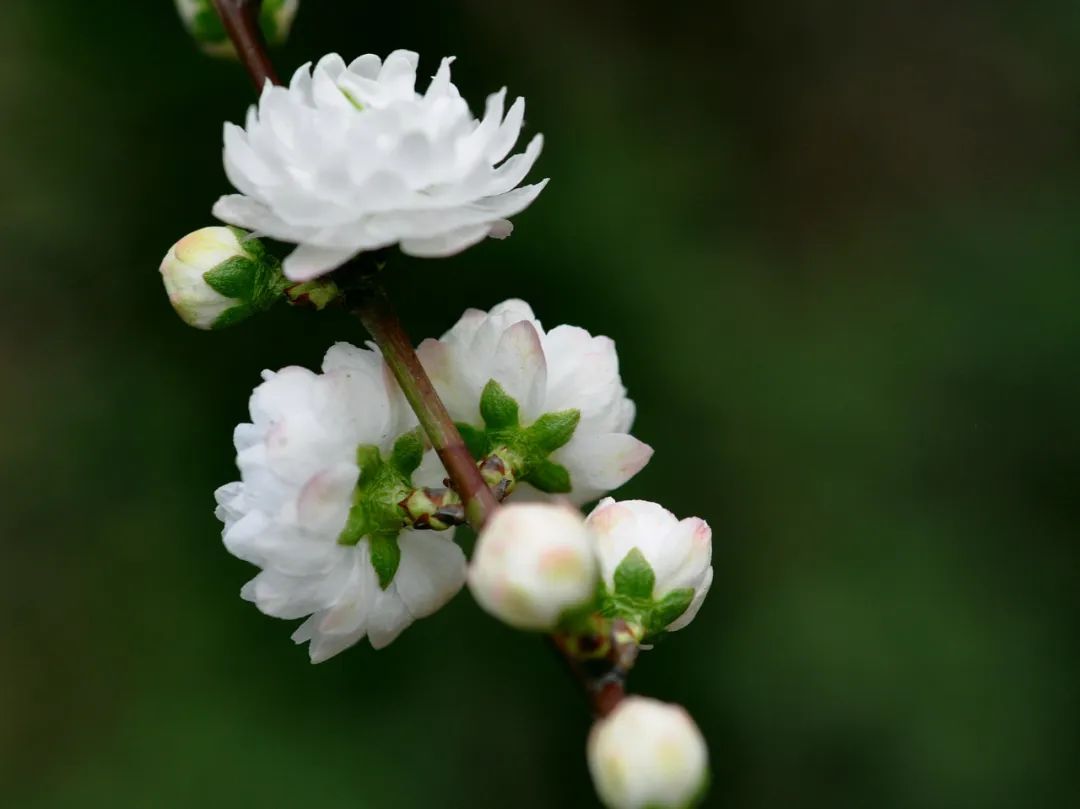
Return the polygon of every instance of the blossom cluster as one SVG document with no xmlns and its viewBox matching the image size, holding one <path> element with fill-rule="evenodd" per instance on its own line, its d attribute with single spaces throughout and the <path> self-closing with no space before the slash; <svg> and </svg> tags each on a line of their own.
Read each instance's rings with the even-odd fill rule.
<svg viewBox="0 0 1080 809">
<path fill-rule="evenodd" d="M 492 456 L 503 453 L 507 473 L 522 480 L 481 536 L 470 576 L 474 595 L 491 611 L 514 625 L 541 630 L 555 630 L 564 611 L 589 602 L 600 588 L 605 608 L 622 615 L 644 636 L 680 629 L 694 617 L 711 583 L 709 527 L 696 517 L 681 521 L 653 502 L 604 500 L 584 520 L 571 504 L 591 501 L 624 483 L 645 465 L 653 450 L 629 434 L 634 409 L 621 382 L 613 341 L 562 325 L 545 335 L 529 306 L 515 299 L 487 312 L 469 311 L 442 339 L 425 342 L 420 352 L 454 419 L 471 427 Z M 464 557 L 449 533 L 414 530 L 400 504 L 417 490 L 438 488 L 447 475 L 436 455 L 415 432 L 416 420 L 377 350 L 340 343 L 328 351 L 320 374 L 296 367 L 265 373 L 250 402 L 251 421 L 236 428 L 235 443 L 241 480 L 221 487 L 216 494 L 227 549 L 263 569 L 241 593 L 267 614 L 283 618 L 309 617 L 293 638 L 309 643 L 312 661 L 321 661 L 366 637 L 375 648 L 387 644 L 412 622 L 440 607 L 466 583 Z M 501 405 L 518 413 L 513 426 L 494 418 L 493 407 L 480 406 L 497 386 Z M 547 425 L 556 423 L 559 435 L 547 444 L 534 442 Z M 561 470 L 549 477 L 535 475 L 537 468 Z"/>
<path fill-rule="evenodd" d="M 654 450 L 631 433 L 636 409 L 622 381 L 615 343 L 573 325 L 546 329 L 524 301 L 508 300 L 487 311 L 469 309 L 442 337 L 421 342 L 415 358 L 478 466 L 466 465 L 502 504 L 472 526 L 480 529 L 471 562 L 454 540 L 454 526 L 466 523 L 467 506 L 414 412 L 417 394 L 380 345 L 334 344 L 317 372 L 297 366 L 266 372 L 249 399 L 249 419 L 233 435 L 239 478 L 214 493 L 226 549 L 259 569 L 240 594 L 268 616 L 302 621 L 292 634 L 317 664 L 366 639 L 375 650 L 393 642 L 412 622 L 436 612 L 466 585 L 482 608 L 512 626 L 568 638 L 620 639 L 636 653 L 658 636 L 683 629 L 695 618 L 712 584 L 711 528 L 698 517 L 680 519 L 657 503 L 608 496 L 645 467 Z M 238 193 L 221 197 L 212 210 L 228 227 L 204 228 L 176 242 L 159 268 L 171 303 L 185 323 L 206 330 L 232 325 L 282 299 L 322 309 L 355 293 L 356 275 L 337 271 L 357 257 L 396 246 L 410 256 L 442 257 L 511 232 L 510 218 L 530 205 L 548 181 L 521 185 L 543 148 L 540 134 L 511 157 L 524 125 L 524 100 L 506 106 L 506 89 L 489 96 L 482 117 L 475 118 L 450 78 L 451 59 L 444 59 L 423 94 L 416 89 L 418 54 L 396 50 L 385 59 L 369 54 L 347 63 L 334 53 L 296 70 L 288 87 L 266 85 L 243 126 L 225 124 L 223 166 Z M 600 798 L 613 809 L 690 806 L 704 790 L 708 754 L 699 730 L 681 707 L 629 696 L 593 725 L 587 757 Z M 178 0 L 193 33 L 206 26 L 208 3 Z M 278 29 L 288 29 L 297 2 L 267 3 Z M 270 254 L 259 235 L 295 245 L 282 263 Z"/>
</svg>

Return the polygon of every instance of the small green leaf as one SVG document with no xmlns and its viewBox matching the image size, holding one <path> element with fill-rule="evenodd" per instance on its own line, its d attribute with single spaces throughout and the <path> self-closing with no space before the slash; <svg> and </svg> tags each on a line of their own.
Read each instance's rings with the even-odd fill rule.
<svg viewBox="0 0 1080 809">
<path fill-rule="evenodd" d="M 549 460 L 544 459 L 534 463 L 523 479 L 541 491 L 553 494 L 562 494 L 569 493 L 572 489 L 570 474 L 566 468 Z"/>
<path fill-rule="evenodd" d="M 407 478 L 420 466 L 423 456 L 425 447 L 420 428 L 418 428 L 399 437 L 393 447 L 390 462 L 399 472 Z"/>
<path fill-rule="evenodd" d="M 490 450 L 490 444 L 486 432 L 469 424 L 458 422 L 456 425 L 465 443 L 466 447 L 474 458 L 479 459 L 487 455 Z"/>
<path fill-rule="evenodd" d="M 493 379 L 484 386 L 479 407 L 481 415 L 489 429 L 504 429 L 519 426 L 519 407 L 517 402 L 507 394 L 500 384 Z"/>
<path fill-rule="evenodd" d="M 616 595 L 639 599 L 651 599 L 653 588 L 655 584 L 655 573 L 643 553 L 635 546 L 618 565 L 613 576 Z"/>
<path fill-rule="evenodd" d="M 222 262 L 203 274 L 203 278 L 212 289 L 225 297 L 247 301 L 252 298 L 253 289 L 257 268 L 255 262 L 243 256 L 235 256 Z"/>
<path fill-rule="evenodd" d="M 671 591 L 655 604 L 651 613 L 648 628 L 650 633 L 657 633 L 663 631 L 669 625 L 680 617 L 689 607 L 693 600 L 694 592 L 693 588 L 682 588 Z"/>
<path fill-rule="evenodd" d="M 572 437 L 580 420 L 581 414 L 576 408 L 562 411 L 546 413 L 536 420 L 527 430 L 529 437 L 544 454 L 548 454 L 565 445 Z"/>
<path fill-rule="evenodd" d="M 392 582 L 400 563 L 401 553 L 396 533 L 384 533 L 380 532 L 370 536 L 369 541 L 372 564 L 377 574 L 380 586 L 384 591 Z"/>
</svg>

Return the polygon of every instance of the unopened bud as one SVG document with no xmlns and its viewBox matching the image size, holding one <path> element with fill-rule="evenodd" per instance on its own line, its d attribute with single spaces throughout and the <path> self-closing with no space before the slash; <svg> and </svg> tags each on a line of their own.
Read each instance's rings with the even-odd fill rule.
<svg viewBox="0 0 1080 809">
<path fill-rule="evenodd" d="M 588 604 L 597 592 L 598 573 L 591 537 L 580 514 L 567 505 L 538 504 L 510 504 L 498 510 L 479 536 L 469 571 L 469 587 L 480 605 L 494 616 L 517 628 L 546 631 L 556 628 L 564 615 Z"/>
<path fill-rule="evenodd" d="M 204 51 L 213 56 L 235 58 L 235 51 L 217 12 L 211 0 L 175 0 L 178 12 L 185 26 Z M 263 0 L 259 16 L 260 27 L 268 44 L 275 45 L 283 43 L 287 38 L 299 6 L 299 0 Z"/>
<path fill-rule="evenodd" d="M 265 310 L 281 297 L 284 284 L 279 263 L 267 253 L 258 240 L 248 238 L 244 231 L 227 227 L 206 227 L 187 235 L 171 248 L 161 263 L 160 271 L 171 305 L 186 323 L 199 329 L 216 329 L 238 322 L 259 311 Z"/>
<path fill-rule="evenodd" d="M 610 715 L 597 721 L 591 730 L 587 747 L 588 764 L 599 798 L 608 809 L 686 809 L 698 803 L 704 795 L 708 780 L 708 755 L 704 738 L 689 714 L 680 706 L 638 696 L 631 696 L 622 700 Z"/>
<path fill-rule="evenodd" d="M 610 612 L 623 618 L 649 636 L 686 627 L 697 614 L 711 586 L 713 575 L 711 564 L 711 530 L 706 522 L 698 518 L 679 519 L 658 504 L 640 500 L 616 501 L 606 497 L 589 516 L 586 521 L 596 540 L 596 550 L 606 590 Z"/>
</svg>

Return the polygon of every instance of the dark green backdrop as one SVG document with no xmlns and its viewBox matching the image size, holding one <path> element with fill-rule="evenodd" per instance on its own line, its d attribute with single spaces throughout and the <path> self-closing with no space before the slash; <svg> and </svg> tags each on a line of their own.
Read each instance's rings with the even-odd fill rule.
<svg viewBox="0 0 1080 809">
<path fill-rule="evenodd" d="M 1076 797 L 1080 377 L 1080 16 L 1075 2 L 638 2 L 634 0 L 464 0 L 404 3 L 304 0 L 292 42 L 276 56 L 283 72 L 334 48 L 347 56 L 412 46 L 430 75 L 442 54 L 457 54 L 456 79 L 476 109 L 501 84 L 528 97 L 528 128 L 548 136 L 538 174 L 554 180 L 511 237 L 445 261 L 396 260 L 391 284 L 416 338 L 442 333 L 463 309 L 524 296 L 548 325 L 567 321 L 616 338 L 639 417 L 636 433 L 658 450 L 652 464 L 625 490 L 707 518 L 715 529 L 715 588 L 695 624 L 640 660 L 634 688 L 687 705 L 709 737 L 716 779 L 708 806 L 748 809 L 996 809 L 1069 805 Z M 262 368 L 315 363 L 333 339 L 365 339 L 349 318 L 283 310 L 219 335 L 186 329 L 167 307 L 156 265 L 174 239 L 210 222 L 209 206 L 227 187 L 220 164 L 221 121 L 240 120 L 252 96 L 239 66 L 201 58 L 164 0 L 5 0 L 0 7 L 0 572 L 0 805 L 28 809 L 592 807 L 583 754 L 587 717 L 573 686 L 540 642 L 489 621 L 464 594 L 381 653 L 359 647 L 317 668 L 288 639 L 289 625 L 261 616 L 236 594 L 252 570 L 223 551 L 211 491 L 234 476 L 230 433 Z"/>
</svg>

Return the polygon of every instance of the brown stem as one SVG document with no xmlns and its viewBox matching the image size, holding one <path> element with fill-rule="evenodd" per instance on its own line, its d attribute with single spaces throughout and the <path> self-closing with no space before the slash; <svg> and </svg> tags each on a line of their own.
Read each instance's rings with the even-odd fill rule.
<svg viewBox="0 0 1080 809">
<path fill-rule="evenodd" d="M 626 695 L 625 686 L 627 676 L 636 659 L 639 647 L 636 639 L 623 619 L 596 619 L 595 631 L 581 631 L 571 634 L 557 634 L 550 636 L 551 643 L 582 688 L 594 716 L 600 718 L 608 716 Z"/>
<path fill-rule="evenodd" d="M 257 92 L 261 92 L 267 81 L 276 85 L 281 83 L 269 58 L 259 22 L 259 16 L 262 0 L 213 0 L 214 5 L 241 61 L 252 79 Z"/>
<path fill-rule="evenodd" d="M 480 531 L 498 505 L 446 408 L 438 396 L 385 292 L 373 283 L 362 294 L 356 313 L 382 351 L 385 359 L 446 469 L 454 488 L 464 501 L 467 520 L 475 530 Z"/>
</svg>

